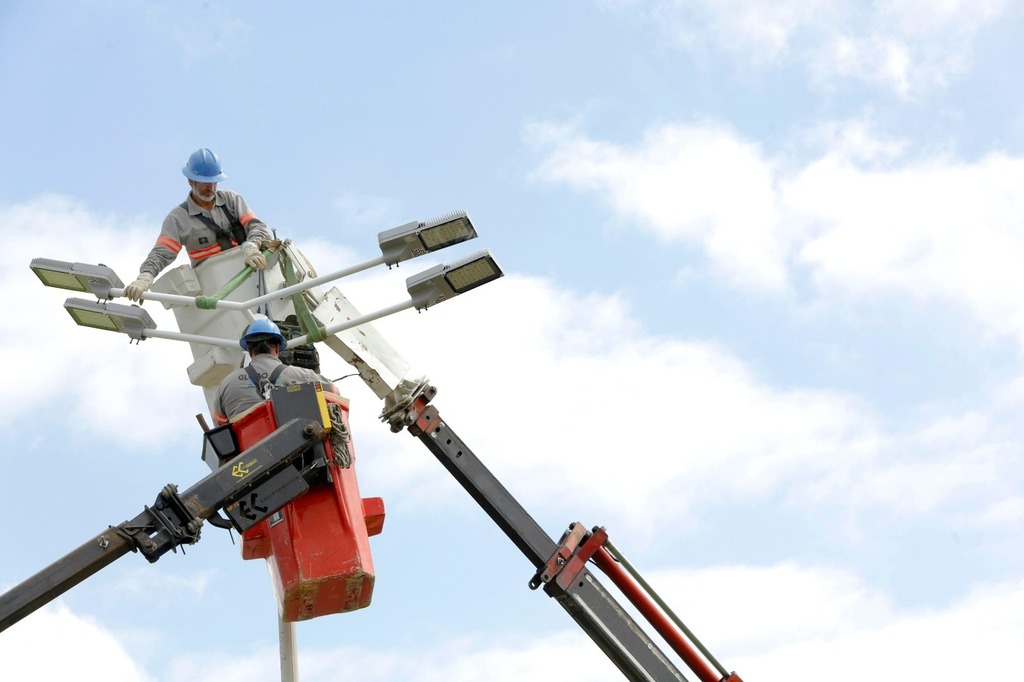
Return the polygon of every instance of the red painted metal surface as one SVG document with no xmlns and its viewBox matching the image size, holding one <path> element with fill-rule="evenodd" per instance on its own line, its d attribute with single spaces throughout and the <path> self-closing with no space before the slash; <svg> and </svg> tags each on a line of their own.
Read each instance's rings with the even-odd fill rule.
<svg viewBox="0 0 1024 682">
<path fill-rule="evenodd" d="M 328 440 L 324 442 L 328 450 L 332 482 L 315 485 L 307 492 L 243 534 L 240 548 L 244 559 L 267 559 L 283 621 L 292 622 L 364 608 L 370 604 L 375 578 L 368 537 L 382 531 L 385 507 L 381 498 L 361 498 L 355 471 L 355 449 L 350 441 L 353 465 L 343 469 L 333 462 L 333 451 Z M 255 408 L 233 424 L 240 446 L 244 450 L 277 428 L 271 403 L 267 402 Z M 328 401 L 341 405 L 346 426 L 348 422 L 348 401 L 330 394 L 325 394 Z"/>
<path fill-rule="evenodd" d="M 724 678 L 710 665 L 632 578 L 626 570 L 620 566 L 604 547 L 600 547 L 592 556 L 599 568 L 607 575 L 668 643 L 699 678 L 703 682 L 721 682 L 726 679 L 737 682 L 742 682 L 734 673 L 728 678 Z"/>
</svg>

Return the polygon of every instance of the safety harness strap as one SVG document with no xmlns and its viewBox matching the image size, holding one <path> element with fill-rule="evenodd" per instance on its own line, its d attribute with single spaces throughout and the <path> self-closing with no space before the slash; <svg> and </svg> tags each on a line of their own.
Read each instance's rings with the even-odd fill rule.
<svg viewBox="0 0 1024 682">
<path fill-rule="evenodd" d="M 200 212 L 197 217 L 213 230 L 216 236 L 222 251 L 226 251 L 241 243 L 246 240 L 245 228 L 234 214 L 226 202 L 223 206 L 230 219 L 230 230 L 226 230 L 209 217 Z M 186 200 L 180 206 L 188 212 L 188 201 Z M 231 244 L 233 238 L 236 244 Z"/>
<path fill-rule="evenodd" d="M 269 397 L 269 391 L 270 387 L 276 385 L 277 380 L 286 367 L 284 364 L 277 366 L 265 380 L 250 364 L 245 367 L 245 370 L 248 375 L 253 386 L 264 400 Z"/>
</svg>

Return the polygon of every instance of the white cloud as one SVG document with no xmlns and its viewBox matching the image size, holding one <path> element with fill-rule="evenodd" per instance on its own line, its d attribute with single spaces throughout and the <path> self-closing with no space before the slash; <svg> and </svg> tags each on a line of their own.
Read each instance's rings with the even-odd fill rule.
<svg viewBox="0 0 1024 682">
<path fill-rule="evenodd" d="M 802 31 L 833 16 L 836 12 L 835 3 L 826 0 L 806 2 L 789 1 L 771 3 L 749 0 L 727 3 L 701 2 L 681 2 L 673 0 L 650 2 L 651 15 L 669 29 L 674 39 L 683 47 L 719 50 L 734 54 L 746 53 L 745 57 L 752 62 L 763 59 L 774 62 L 781 58 L 793 48 L 792 43 Z"/>
<path fill-rule="evenodd" d="M 242 653 L 232 656 L 219 657 L 213 656 L 203 657 L 192 654 L 186 654 L 174 657 L 163 679 L 169 682 L 276 682 L 281 679 L 279 652 L 273 649 L 248 654 Z M 305 655 L 300 660 L 300 679 L 309 679 L 305 672 Z M 332 679 L 328 676 L 322 679 Z"/>
<path fill-rule="evenodd" d="M 972 44 L 980 30 L 997 19 L 1010 3 L 1005 0 L 928 2 L 921 0 L 900 0 L 883 3 L 846 3 L 833 0 L 767 2 L 763 0 L 742 0 L 726 3 L 710 1 L 652 0 L 648 2 L 600 3 L 618 10 L 640 11 L 666 30 L 680 48 L 702 55 L 725 56 L 739 60 L 745 67 L 761 69 L 768 65 L 806 65 L 814 81 L 825 86 L 847 79 L 876 84 L 905 97 L 943 85 L 969 67 Z"/>
<path fill-rule="evenodd" d="M 1024 519 L 1024 497 L 1016 496 L 997 500 L 985 511 L 971 520 L 973 525 L 1003 527 L 1010 528 L 1019 527 Z"/>
<path fill-rule="evenodd" d="M 851 574 L 839 569 L 784 563 L 771 566 L 718 566 L 699 571 L 668 571 L 649 573 L 646 578 L 728 671 L 736 671 L 743 679 L 813 681 L 826 677 L 837 682 L 879 678 L 956 680 L 995 676 L 1024 666 L 1024 650 L 1019 643 L 1024 621 L 1024 583 L 1016 582 L 979 587 L 955 603 L 939 609 L 901 610 L 894 607 L 886 596 Z M 419 644 L 405 644 L 400 651 L 386 647 L 302 650 L 299 673 L 310 682 L 334 679 L 341 669 L 373 682 L 400 680 L 411 682 L 465 681 L 487 679 L 501 682 L 540 678 L 572 661 L 573 679 L 596 681 L 620 679 L 620 675 L 580 631 L 569 630 L 539 638 L 524 632 L 509 632 L 497 641 L 449 631 L 440 645 L 432 637 Z M 273 680 L 271 651 L 253 655 L 218 659 L 183 656 L 174 662 L 167 680 Z"/>
<path fill-rule="evenodd" d="M 788 219 L 805 227 L 807 236 L 796 245 L 798 263 L 809 268 L 820 288 L 837 290 L 858 296 L 894 291 L 920 299 L 945 299 L 968 308 L 992 331 L 1024 338 L 1024 312 L 1020 298 L 1013 294 L 1024 282 L 1018 266 L 1024 256 L 1024 197 L 1019 190 L 1024 179 L 1024 160 L 994 154 L 972 163 L 938 159 L 909 163 L 890 169 L 863 168 L 837 155 L 826 155 L 783 182 L 782 195 Z"/>
<path fill-rule="evenodd" d="M 870 623 L 859 617 L 856 626 L 838 636 L 814 636 L 778 645 L 773 651 L 735 659 L 738 670 L 757 670 L 759 679 L 770 680 L 795 679 L 816 680 L 827 670 L 829 679 L 841 682 L 876 678 L 965 680 L 998 676 L 1008 670 L 1019 670 L 1024 664 L 1024 648 L 1021 643 L 1024 584 L 1018 582 L 981 587 L 947 609 L 894 614 L 892 618 Z M 789 593 L 788 605 L 805 597 L 800 589 Z M 825 602 L 822 611 L 832 606 Z"/>
<path fill-rule="evenodd" d="M 901 156 L 907 153 L 908 145 L 907 141 L 881 135 L 869 119 L 864 120 L 826 121 L 811 128 L 805 133 L 807 145 L 817 149 L 826 149 L 831 155 L 869 167 L 881 167 L 899 161 Z"/>
<path fill-rule="evenodd" d="M 545 640 L 535 640 L 524 634 L 510 634 L 499 642 L 459 633 L 438 644 L 432 640 L 429 649 L 417 644 L 390 649 L 385 641 L 378 647 L 341 647 L 330 650 L 302 650 L 299 659 L 299 676 L 312 682 L 338 679 L 339 671 L 367 682 L 477 682 L 484 679 L 496 682 L 515 682 L 541 678 L 572 660 L 573 679 L 589 682 L 620 679 L 616 669 L 582 633 L 556 633 Z M 273 682 L 278 679 L 276 651 L 227 658 L 184 656 L 175 660 L 166 678 L 167 682 Z"/>
<path fill-rule="evenodd" d="M 838 682 L 880 678 L 957 680 L 999 675 L 1000 671 L 1020 669 L 1024 661 L 1024 650 L 1019 643 L 1024 620 L 1024 581 L 981 586 L 944 608 L 905 610 L 896 608 L 884 594 L 844 570 L 786 563 L 773 566 L 716 567 L 699 571 L 665 572 L 647 577 L 722 663 L 745 679 L 780 680 L 815 680 L 823 674 Z M 937 650 L 949 653 L 938 657 Z"/>
<path fill-rule="evenodd" d="M 857 123 L 811 134 L 832 145 L 821 157 L 800 167 L 767 157 L 754 144 L 714 123 L 661 125 L 651 130 L 634 146 L 592 140 L 573 129 L 535 125 L 530 137 L 547 152 L 534 177 L 596 194 L 613 207 L 622 219 L 662 239 L 700 245 L 718 272 L 735 285 L 779 292 L 788 290 L 796 272 L 808 272 L 819 295 L 862 298 L 894 293 L 918 301 L 951 303 L 975 316 L 990 334 L 1011 335 L 1024 344 L 1024 301 L 1016 294 L 1024 285 L 1020 263 L 1024 258 L 1024 159 L 994 153 L 973 162 L 944 157 L 908 160 L 900 156 L 901 142 L 875 138 L 865 125 Z"/>
<path fill-rule="evenodd" d="M 664 570 L 651 573 L 646 578 L 700 638 L 714 650 L 729 652 L 730 659 L 739 652 L 750 658 L 797 642 L 836 639 L 881 626 L 899 617 L 886 596 L 848 572 L 837 568 L 807 566 L 792 562 L 768 566 L 718 566 L 692 571 Z M 741 676 L 748 671 L 739 669 Z"/>
<path fill-rule="evenodd" d="M 1016 473 L 1020 462 L 1019 433 L 998 434 L 1002 426 L 994 415 L 976 413 L 953 417 L 939 416 L 926 423 L 918 430 L 894 441 L 889 449 L 900 453 L 866 475 L 850 478 L 845 485 L 849 495 L 867 507 L 877 506 L 891 510 L 894 514 L 921 515 L 940 512 L 952 500 L 957 499 L 961 504 L 971 501 L 985 509 L 989 501 L 1013 499 L 1019 477 Z"/>
<path fill-rule="evenodd" d="M 744 140 L 719 124 L 710 123 L 697 125 L 664 125 L 651 130 L 634 149 L 587 139 L 571 128 L 542 125 L 534 126 L 527 132 L 534 143 L 549 150 L 546 158 L 534 175 L 539 180 L 564 183 L 604 196 L 622 216 L 666 241 L 692 241 L 701 244 L 715 264 L 733 281 L 779 289 L 785 286 L 784 254 L 776 234 L 779 230 L 773 166 L 754 143 Z"/>
<path fill-rule="evenodd" d="M 0 677 L 12 680 L 47 680 L 72 679 L 82 682 L 146 682 L 155 679 L 136 662 L 119 637 L 93 621 L 76 615 L 65 607 L 59 605 L 42 609 L 4 631 L 0 639 Z"/>
<path fill-rule="evenodd" d="M 647 571 L 646 578 L 728 670 L 734 670 L 745 679 L 814 681 L 826 670 L 830 680 L 849 682 L 878 676 L 880 669 L 897 678 L 972 679 L 1020 669 L 1024 662 L 1020 638 L 1024 623 L 1024 583 L 1016 582 L 979 587 L 947 607 L 909 610 L 896 608 L 885 595 L 844 570 L 789 562 L 767 566 L 716 566 L 705 569 Z M 609 663 L 580 631 L 569 630 L 540 639 L 512 631 L 500 639 L 455 637 L 438 646 L 430 639 L 423 646 L 404 644 L 399 650 L 382 643 L 377 648 L 300 649 L 299 666 L 303 680 L 334 680 L 339 670 L 358 671 L 360 679 L 375 681 L 518 680 L 535 678 L 568 660 L 573 660 L 574 679 L 597 681 L 619 679 Z M 81 680 L 151 680 L 114 635 L 61 607 L 48 607 L 6 631 L 0 641 L 4 673 L 14 679 L 48 679 L 72 675 Z M 156 679 L 168 680 L 271 681 L 279 677 L 275 650 L 255 652 L 156 655 L 168 666 Z M 54 642 L 59 642 L 60 656 L 52 655 Z M 97 660 L 101 655 L 102 665 L 82 665 Z M 949 651 L 950 655 L 935 656 L 937 650 Z"/>
<path fill-rule="evenodd" d="M 826 669 L 831 680 L 849 682 L 877 676 L 879 669 L 899 678 L 966 679 L 1017 669 L 1024 665 L 1024 650 L 1019 646 L 1024 620 L 1024 584 L 1019 581 L 981 586 L 944 608 L 906 610 L 896 608 L 885 595 L 844 570 L 788 562 L 770 566 L 718 566 L 696 571 L 667 570 L 647 572 L 646 578 L 728 670 L 734 670 L 746 679 L 813 681 Z M 300 648 L 300 675 L 311 682 L 334 679 L 342 668 L 370 681 L 506 680 L 510 682 L 537 677 L 568 660 L 574 661 L 574 678 L 593 681 L 618 679 L 618 674 L 582 632 L 571 629 L 537 639 L 527 632 L 509 632 L 498 641 L 449 630 L 442 645 L 429 635 L 421 644 L 333 649 Z M 172 652 L 156 657 L 167 667 L 157 674 L 147 673 L 126 650 L 126 635 L 118 636 L 60 606 L 50 606 L 8 629 L 0 639 L 0 659 L 5 677 L 13 679 L 143 680 L 238 681 L 260 682 L 278 679 L 277 651 L 271 650 L 227 655 Z"/>
</svg>

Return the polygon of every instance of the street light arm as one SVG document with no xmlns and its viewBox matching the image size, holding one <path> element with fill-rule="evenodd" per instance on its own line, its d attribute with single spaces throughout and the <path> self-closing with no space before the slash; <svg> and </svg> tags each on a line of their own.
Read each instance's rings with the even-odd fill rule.
<svg viewBox="0 0 1024 682">
<path fill-rule="evenodd" d="M 417 303 L 412 300 L 408 300 L 347 321 L 328 326 L 324 330 L 324 336 L 330 336 L 338 333 L 376 320 L 401 311 L 414 307 Z M 307 334 L 289 340 L 287 347 L 290 348 L 307 344 L 310 336 Z"/>
</svg>

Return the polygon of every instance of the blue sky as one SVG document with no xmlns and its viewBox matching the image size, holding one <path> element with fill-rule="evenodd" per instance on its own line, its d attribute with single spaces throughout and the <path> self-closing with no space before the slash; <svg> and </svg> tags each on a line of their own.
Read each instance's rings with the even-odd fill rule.
<svg viewBox="0 0 1024 682">
<path fill-rule="evenodd" d="M 107 263 L 128 282 L 154 241 L 162 218 L 188 191 L 179 169 L 197 146 L 211 147 L 255 212 L 327 272 L 375 256 L 377 231 L 458 209 L 468 210 L 481 235 L 478 246 L 492 249 L 507 277 L 426 313 L 407 312 L 374 324 L 416 369 L 438 385 L 441 414 L 555 538 L 573 521 L 602 526 L 726 666 L 750 680 L 992 677 L 1024 667 L 1023 430 L 1024 386 L 1024 104 L 1018 78 L 1024 3 L 1007 0 L 924 2 L 585 0 L 561 3 L 397 3 L 131 2 L 5 3 L 0 9 L 0 221 L 10 239 L 0 254 L 10 313 L 0 321 L 9 390 L 5 393 L 0 589 L 11 587 L 107 527 L 137 514 L 168 481 L 186 486 L 205 474 L 195 416 L 206 405 L 187 377 L 188 349 L 157 338 L 129 347 L 123 337 L 77 328 L 27 267 L 33 256 Z M 303 680 L 522 680 L 574 660 L 580 681 L 620 678 L 554 602 L 525 588 L 533 569 L 415 440 L 379 424 L 376 396 L 347 379 L 363 494 L 385 497 L 385 532 L 372 540 L 378 579 L 370 608 L 298 625 Z M 0 675 L 14 679 L 253 681 L 278 679 L 275 605 L 264 565 L 241 560 L 226 534 L 207 529 L 202 542 L 153 565 L 129 555 L 0 636 Z M 398 301 L 418 265 L 346 279 L 340 287 L 365 312 Z M 328 357 L 324 372 L 340 377 L 349 367 Z M 164 309 L 148 305 L 163 329 L 174 325 Z"/>
</svg>

